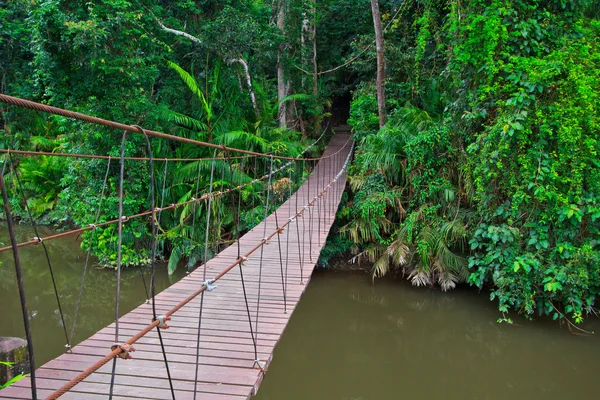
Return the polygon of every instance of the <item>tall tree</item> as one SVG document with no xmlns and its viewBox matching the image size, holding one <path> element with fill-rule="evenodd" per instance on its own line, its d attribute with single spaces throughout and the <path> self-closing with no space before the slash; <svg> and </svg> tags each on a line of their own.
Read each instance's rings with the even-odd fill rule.
<svg viewBox="0 0 600 400">
<path fill-rule="evenodd" d="M 287 128 L 287 105 L 284 99 L 287 95 L 288 88 L 285 76 L 283 61 L 285 49 L 285 43 L 283 40 L 279 45 L 277 63 L 277 86 L 279 107 L 278 112 L 279 125 L 283 128 Z M 277 25 L 283 38 L 285 36 L 285 24 L 286 0 L 281 0 L 278 2 L 277 15 Z"/>
<path fill-rule="evenodd" d="M 385 66 L 384 43 L 380 12 L 378 2 L 378 0 L 371 0 L 371 4 L 376 40 L 377 64 L 377 95 L 380 128 L 384 126 L 386 117 L 385 104 L 384 79 L 385 81 Z"/>
</svg>

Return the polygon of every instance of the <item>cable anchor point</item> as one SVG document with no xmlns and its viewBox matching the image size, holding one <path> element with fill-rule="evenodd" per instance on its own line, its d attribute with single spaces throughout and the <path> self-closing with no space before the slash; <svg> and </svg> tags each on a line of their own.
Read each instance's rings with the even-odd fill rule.
<svg viewBox="0 0 600 400">
<path fill-rule="evenodd" d="M 116 343 L 111 346 L 111 351 L 114 351 L 121 348 L 121 352 L 116 355 L 120 358 L 127 360 L 127 359 L 131 359 L 133 357 L 128 353 L 136 351 L 135 350 L 135 348 L 131 345 L 127 343 L 121 343 L 123 344 Z"/>
<path fill-rule="evenodd" d="M 203 282 L 202 281 L 202 286 L 205 286 L 207 291 L 213 291 L 217 286 L 212 284 L 217 280 L 213 279 L 210 279 Z"/>
<path fill-rule="evenodd" d="M 169 328 L 169 325 L 167 325 L 167 321 L 170 321 L 172 317 L 168 316 L 163 315 L 156 317 L 156 319 L 159 322 L 157 326 L 158 328 L 163 329 L 165 330 Z"/>
</svg>

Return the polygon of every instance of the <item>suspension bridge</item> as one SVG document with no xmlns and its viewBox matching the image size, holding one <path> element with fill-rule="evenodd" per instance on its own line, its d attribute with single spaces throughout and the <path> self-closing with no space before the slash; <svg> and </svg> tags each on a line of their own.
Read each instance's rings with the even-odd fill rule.
<svg viewBox="0 0 600 400">
<path fill-rule="evenodd" d="M 186 139 L 35 103 L 0 94 L 0 101 L 17 106 L 60 115 L 123 130 L 123 143 L 127 133 L 145 134 L 151 159 L 150 137 L 158 137 L 205 146 L 229 154 L 240 153 L 244 156 L 263 157 L 270 162 L 269 172 L 248 184 L 264 181 L 270 191 L 278 174 L 284 174 L 298 162 L 308 160 L 313 162 L 313 168 L 297 186 L 297 190 L 259 224 L 241 236 L 238 229 L 237 240 L 210 260 L 205 259 L 194 271 L 156 296 L 152 286 L 152 299 L 117 319 L 110 325 L 33 371 L 31 375 L 0 391 L 0 399 L 107 399 L 248 399 L 256 393 L 272 361 L 274 349 L 306 287 L 333 222 L 346 182 L 346 170 L 353 148 L 347 126 L 336 129 L 323 154 L 319 158 L 281 157 Z M 186 204 L 210 203 L 215 198 L 229 196 L 238 207 L 234 220 L 239 218 L 239 197 L 234 196 L 244 185 L 217 192 L 212 190 L 214 157 L 210 191 L 185 203 L 154 207 L 135 216 L 122 216 L 104 224 L 117 223 L 120 231 L 125 221 L 137 217 L 150 217 L 152 227 L 160 214 Z M 37 237 L 28 242 L 16 243 L 0 250 L 12 250 L 19 269 L 18 251 L 21 246 L 41 243 L 45 246 L 54 237 L 42 238 Z M 101 224 L 91 224 L 72 231 L 94 230 Z M 272 166 L 276 157 L 287 163 L 278 168 Z M 206 222 L 207 233 L 210 225 L 209 218 Z"/>
</svg>

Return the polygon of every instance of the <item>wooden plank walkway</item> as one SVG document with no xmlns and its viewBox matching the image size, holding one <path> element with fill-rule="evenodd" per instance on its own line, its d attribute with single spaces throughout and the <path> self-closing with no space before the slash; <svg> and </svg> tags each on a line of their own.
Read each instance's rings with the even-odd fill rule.
<svg viewBox="0 0 600 400">
<path fill-rule="evenodd" d="M 274 350 L 308 282 L 334 219 L 346 180 L 345 173 L 338 182 L 338 190 L 331 189 L 324 198 L 313 206 L 312 233 L 308 211 L 287 227 L 281 235 L 281 253 L 276 236 L 264 248 L 260 300 L 258 296 L 260 249 L 253 253 L 243 265 L 244 278 L 252 320 L 252 327 L 256 333 L 258 357 L 262 366 L 268 370 Z M 218 287 L 213 291 L 204 293 L 197 398 L 202 400 L 247 399 L 255 394 L 263 378 L 263 374 L 255 364 L 254 349 L 238 266 L 216 282 Z M 156 329 L 134 344 L 136 351 L 130 361 L 118 359 L 113 399 L 170 399 L 171 395 Z M 192 399 L 194 395 L 197 335 L 200 300 L 199 296 L 175 313 L 169 324 L 170 328 L 162 331 L 177 399 Z M 38 398 L 45 397 L 106 355 L 114 341 L 114 323 L 72 348 L 73 352 L 64 354 L 37 369 Z M 323 175 L 327 183 L 336 175 L 351 148 L 349 144 L 336 157 L 320 161 L 311 176 L 290 199 L 276 210 L 280 226 L 323 190 Z M 108 398 L 112 361 L 60 397 L 66 399 L 104 399 Z M 157 313 L 162 314 L 198 289 L 202 282 L 203 268 L 199 268 L 155 297 Z M 119 329 L 122 342 L 130 338 L 152 321 L 151 305 L 143 304 L 120 318 Z M 241 255 L 255 246 L 264 236 L 276 231 L 275 213 L 240 238 Z M 215 276 L 237 258 L 237 244 L 233 244 L 207 263 L 207 278 Z M 31 399 L 30 380 L 26 378 L 8 388 L 0 391 L 0 399 Z M 338 133 L 332 137 L 324 155 L 333 154 L 342 148 L 349 138 L 349 133 Z M 286 289 L 285 313 L 283 295 L 282 270 Z"/>
</svg>

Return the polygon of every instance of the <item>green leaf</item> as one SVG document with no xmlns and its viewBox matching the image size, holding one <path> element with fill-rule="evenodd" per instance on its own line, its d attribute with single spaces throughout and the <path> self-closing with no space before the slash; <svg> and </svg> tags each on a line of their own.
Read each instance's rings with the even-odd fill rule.
<svg viewBox="0 0 600 400">
<path fill-rule="evenodd" d="M 519 261 L 515 261 L 513 264 L 513 270 L 515 273 L 519 271 L 520 267 L 521 266 Z"/>
</svg>

